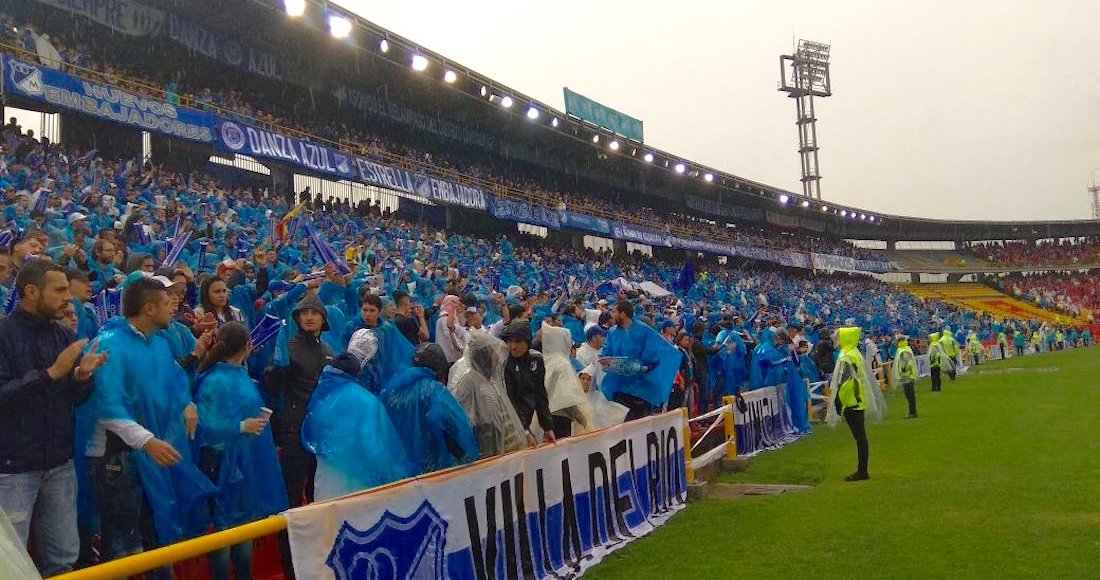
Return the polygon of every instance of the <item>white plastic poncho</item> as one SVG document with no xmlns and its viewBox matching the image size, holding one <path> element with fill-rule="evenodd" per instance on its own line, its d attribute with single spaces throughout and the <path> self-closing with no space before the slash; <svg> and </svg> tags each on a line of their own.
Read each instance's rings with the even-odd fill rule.
<svg viewBox="0 0 1100 580">
<path fill-rule="evenodd" d="M 595 377 L 599 365 L 596 363 L 585 368 L 580 372 L 594 378 L 592 384 L 587 394 L 588 401 L 591 411 L 593 429 L 599 429 L 624 422 L 629 410 L 626 406 L 609 400 L 605 397 L 596 384 Z"/>
<path fill-rule="evenodd" d="M 449 374 L 448 389 L 464 409 L 480 448 L 481 457 L 489 457 L 527 448 L 527 436 L 519 418 L 508 397 L 504 379 L 504 370 L 508 355 L 507 347 L 504 342 L 482 331 L 470 331 L 470 338 L 463 355 L 451 369 Z"/>
<path fill-rule="evenodd" d="M 570 360 L 572 341 L 569 331 L 565 328 L 557 327 L 544 323 L 541 329 L 542 335 L 542 351 L 545 367 L 545 385 L 548 397 L 549 409 L 552 414 L 573 419 L 581 428 L 580 433 L 592 430 L 591 411 L 587 397 L 582 388 Z M 575 429 L 573 435 L 580 434 Z"/>
</svg>

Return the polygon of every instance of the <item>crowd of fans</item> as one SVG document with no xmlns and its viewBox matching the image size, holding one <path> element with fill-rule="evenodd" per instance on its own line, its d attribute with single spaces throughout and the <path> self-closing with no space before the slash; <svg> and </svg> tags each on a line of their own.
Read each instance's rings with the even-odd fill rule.
<svg viewBox="0 0 1100 580">
<path fill-rule="evenodd" d="M 1055 239 L 1045 240 L 1034 243 L 1027 241 L 986 242 L 969 244 L 967 249 L 976 256 L 989 262 L 1009 266 L 1057 266 L 1100 263 L 1100 239 L 1093 237 Z"/>
<path fill-rule="evenodd" d="M 285 100 L 278 95 L 248 94 L 239 89 L 185 86 L 175 78 L 168 78 L 158 71 L 138 70 L 134 64 L 128 67 L 91 56 L 91 38 L 84 43 L 55 33 L 44 36 L 56 49 L 62 66 L 74 73 L 141 94 L 146 94 L 196 108 L 207 108 L 251 122 L 280 129 L 289 129 L 302 138 L 324 140 L 364 156 L 382 160 L 388 155 L 419 165 L 449 171 L 487 183 L 522 192 L 526 196 L 551 206 L 633 223 L 651 228 L 736 244 L 803 252 L 814 252 L 875 260 L 876 252 L 856 247 L 844 241 L 815 236 L 805 232 L 793 235 L 769 226 L 745 222 L 732 225 L 702 217 L 675 215 L 639 204 L 635 195 L 606 197 L 607 187 L 586 188 L 570 180 L 571 186 L 554 174 L 529 170 L 516 163 L 503 170 L 485 162 L 486 155 L 471 156 L 434 140 L 432 148 L 411 146 L 408 140 L 401 140 L 340 121 L 322 122 L 316 111 L 297 106 L 285 111 L 278 104 Z M 0 40 L 34 54 L 43 34 L 30 24 L 18 25 L 11 17 L 0 15 Z M 261 107 L 252 104 L 258 98 L 268 105 Z M 133 58 L 125 58 L 125 62 L 136 63 Z M 348 110 L 345 118 L 353 118 Z M 97 56 L 105 51 L 95 50 Z"/>
<path fill-rule="evenodd" d="M 1061 312 L 1090 321 L 1094 320 L 1095 313 L 1100 312 L 1100 275 L 1093 273 L 1065 272 L 1046 272 L 1029 274 L 1013 273 L 993 280 L 993 285 L 1002 291 L 1019 299 L 1031 302 L 1042 308 Z"/>
</svg>

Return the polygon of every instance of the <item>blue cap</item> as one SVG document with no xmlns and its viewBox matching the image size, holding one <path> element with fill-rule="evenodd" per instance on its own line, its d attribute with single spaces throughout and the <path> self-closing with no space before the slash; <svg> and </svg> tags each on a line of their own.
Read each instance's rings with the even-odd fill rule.
<svg viewBox="0 0 1100 580">
<path fill-rule="evenodd" d="M 663 331 L 669 328 L 673 328 L 677 326 L 675 322 L 669 319 L 665 319 L 660 325 L 660 330 Z"/>
<path fill-rule="evenodd" d="M 606 336 L 606 330 L 598 325 L 594 325 L 585 331 L 586 340 L 590 340 L 597 335 L 602 336 Z"/>
</svg>

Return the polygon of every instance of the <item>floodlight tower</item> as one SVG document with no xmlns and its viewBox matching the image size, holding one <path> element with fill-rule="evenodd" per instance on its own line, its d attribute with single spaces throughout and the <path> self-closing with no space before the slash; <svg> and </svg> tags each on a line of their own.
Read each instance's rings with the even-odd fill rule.
<svg viewBox="0 0 1100 580">
<path fill-rule="evenodd" d="M 829 45 L 802 39 L 798 41 L 797 49 L 793 55 L 781 55 L 780 59 L 781 81 L 778 90 L 788 93 L 789 97 L 795 100 L 797 116 L 796 124 L 799 135 L 799 153 L 801 157 L 803 193 L 806 197 L 821 199 L 819 163 L 814 97 L 831 97 L 831 87 L 829 67 Z"/>
</svg>

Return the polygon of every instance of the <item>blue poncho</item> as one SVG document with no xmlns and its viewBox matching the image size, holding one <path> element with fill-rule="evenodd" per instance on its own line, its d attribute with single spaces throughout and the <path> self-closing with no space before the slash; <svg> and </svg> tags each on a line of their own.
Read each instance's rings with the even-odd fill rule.
<svg viewBox="0 0 1100 580">
<path fill-rule="evenodd" d="M 414 468 L 409 461 L 404 446 L 385 409 L 376 397 L 349 375 L 328 365 L 322 372 L 318 385 L 311 398 L 301 433 L 302 444 L 318 458 L 318 475 L 315 495 L 318 501 L 374 487 L 416 475 Z"/>
<path fill-rule="evenodd" d="M 636 320 L 628 328 L 616 327 L 608 334 L 601 353 L 601 357 L 625 357 L 638 361 L 644 367 L 649 368 L 648 372 L 633 376 L 606 373 L 600 386 L 605 396 L 610 400 L 614 400 L 615 394 L 621 392 L 644 400 L 657 407 L 666 403 L 672 388 L 681 360 L 681 353 L 652 328 Z"/>
<path fill-rule="evenodd" d="M 786 357 L 777 350 L 774 344 L 775 332 L 769 328 L 761 332 L 761 343 L 754 349 L 750 372 L 750 388 L 753 389 L 787 383 L 784 365 Z"/>
<path fill-rule="evenodd" d="M 152 510 L 158 543 L 165 545 L 206 532 L 207 523 L 204 519 L 206 499 L 216 491 L 208 478 L 199 471 L 191 456 L 191 442 L 186 433 L 182 415 L 191 399 L 187 375 L 176 363 L 166 340 L 157 334 L 148 339 L 136 332 L 124 318 L 118 317 L 106 323 L 100 334 L 98 351 L 110 354 L 108 360 L 94 375 L 94 389 L 89 399 L 78 408 L 78 449 L 86 448 L 96 422 L 102 420 L 128 420 L 137 422 L 158 438 L 171 444 L 183 458 L 172 468 L 162 468 L 140 450 L 133 453 L 146 497 Z"/>
<path fill-rule="evenodd" d="M 421 474 L 455 466 L 475 460 L 479 457 L 478 444 L 464 410 L 442 383 L 438 381 L 432 371 L 423 367 L 409 367 L 402 370 L 385 385 L 380 397 L 404 444 L 410 458 Z M 449 444 L 459 456 L 449 448 Z"/>
<path fill-rule="evenodd" d="M 746 378 L 746 372 L 745 361 L 747 353 L 747 348 L 743 340 L 737 332 L 728 329 L 720 332 L 713 343 L 723 345 L 715 357 L 721 360 L 722 378 L 722 395 L 732 395 L 739 392 Z M 727 347 L 732 344 L 736 346 L 734 352 L 730 353 Z"/>
<path fill-rule="evenodd" d="M 799 370 L 799 363 L 795 362 L 793 355 L 789 355 L 782 366 L 786 373 L 786 403 L 790 412 L 793 426 L 802 433 L 808 433 L 811 429 L 809 418 L 808 402 L 809 396 L 806 384 Z"/>
<path fill-rule="evenodd" d="M 241 433 L 240 422 L 259 416 L 263 402 L 256 384 L 248 375 L 245 367 L 227 363 L 218 363 L 199 376 L 196 401 L 200 419 L 199 441 L 202 446 L 222 451 L 214 505 L 213 520 L 217 529 L 224 529 L 257 520 L 288 509 L 288 501 L 271 429 L 267 428 L 258 436 Z"/>
</svg>

